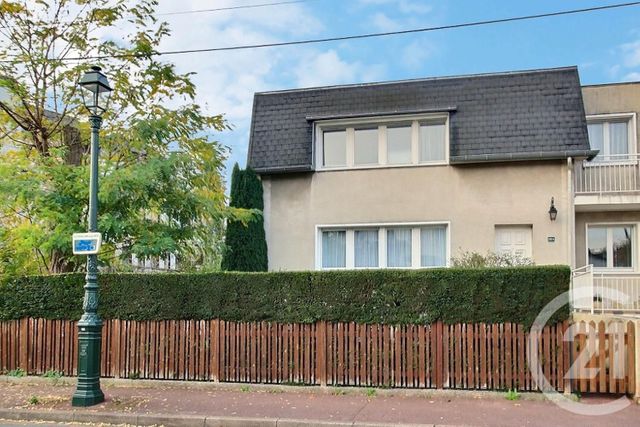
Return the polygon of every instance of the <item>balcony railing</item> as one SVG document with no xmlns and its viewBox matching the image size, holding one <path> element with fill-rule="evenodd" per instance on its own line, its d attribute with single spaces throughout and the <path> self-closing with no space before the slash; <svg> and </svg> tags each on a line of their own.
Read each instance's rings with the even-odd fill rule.
<svg viewBox="0 0 640 427">
<path fill-rule="evenodd" d="M 571 304 L 573 309 L 579 311 L 588 311 L 592 313 L 640 313 L 640 274 L 611 274 L 594 272 L 592 264 L 573 271 L 571 287 Z"/>
<path fill-rule="evenodd" d="M 617 155 L 598 155 L 593 161 L 585 161 L 576 164 L 575 171 L 575 190 L 576 194 L 592 194 L 617 193 L 640 192 L 640 154 L 621 154 Z"/>
</svg>

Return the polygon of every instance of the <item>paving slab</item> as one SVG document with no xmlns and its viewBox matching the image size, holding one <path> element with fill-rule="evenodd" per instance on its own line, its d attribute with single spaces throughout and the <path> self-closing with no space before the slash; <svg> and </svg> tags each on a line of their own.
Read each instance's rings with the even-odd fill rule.
<svg viewBox="0 0 640 427">
<path fill-rule="evenodd" d="M 435 426 L 532 426 L 628 427 L 640 425 L 640 406 L 633 404 L 618 413 L 597 417 L 582 416 L 565 411 L 551 402 L 540 399 L 509 401 L 502 394 L 477 392 L 465 394 L 438 393 L 420 394 L 378 390 L 374 393 L 366 389 L 344 393 L 339 391 L 315 388 L 316 392 L 308 392 L 311 387 L 265 388 L 235 384 L 219 388 L 187 383 L 174 384 L 170 381 L 156 381 L 151 385 L 126 386 L 114 384 L 102 387 L 106 397 L 106 402 L 87 408 L 72 408 L 69 401 L 75 387 L 69 383 L 26 379 L 22 381 L 0 381 L 0 417 L 16 420 L 34 420 L 125 424 L 136 425 L 214 426 L 295 427 L 309 426 L 344 427 L 376 427 L 406 425 Z M 581 399 L 584 403 L 595 404 L 606 402 L 617 397 L 597 396 Z"/>
</svg>

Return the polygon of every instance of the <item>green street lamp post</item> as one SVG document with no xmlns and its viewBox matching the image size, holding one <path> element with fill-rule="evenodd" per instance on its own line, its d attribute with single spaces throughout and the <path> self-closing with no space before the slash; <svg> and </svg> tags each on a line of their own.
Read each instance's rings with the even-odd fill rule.
<svg viewBox="0 0 640 427">
<path fill-rule="evenodd" d="M 88 254 L 86 280 L 83 307 L 84 312 L 78 323 L 79 336 L 78 341 L 78 377 L 77 386 L 72 399 L 72 406 L 91 406 L 104 401 L 104 395 L 100 388 L 101 342 L 102 322 L 97 313 L 99 299 L 97 278 L 98 274 L 97 254 Z M 100 67 L 94 66 L 84 74 L 79 83 L 81 87 L 84 105 L 90 113 L 89 120 L 91 131 L 91 153 L 88 231 L 92 233 L 97 233 L 98 182 L 99 133 L 102 122 L 102 115 L 106 110 L 111 90 L 107 78 L 101 71 Z"/>
</svg>

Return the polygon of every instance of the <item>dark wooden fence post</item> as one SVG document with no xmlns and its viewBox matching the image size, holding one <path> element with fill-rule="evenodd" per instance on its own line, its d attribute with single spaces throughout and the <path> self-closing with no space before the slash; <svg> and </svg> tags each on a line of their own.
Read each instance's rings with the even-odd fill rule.
<svg viewBox="0 0 640 427">
<path fill-rule="evenodd" d="M 326 321 L 319 321 L 316 325 L 316 378 L 319 383 L 323 387 L 327 385 L 327 381 L 326 360 L 327 356 L 326 327 Z"/>
<path fill-rule="evenodd" d="M 24 370 L 28 375 L 29 371 L 29 339 L 29 318 L 24 318 L 19 321 L 20 336 L 19 357 L 19 367 Z"/>
<path fill-rule="evenodd" d="M 220 360 L 219 356 L 220 350 L 220 336 L 219 332 L 220 328 L 220 319 L 211 320 L 210 336 L 211 354 L 210 352 L 211 368 L 210 366 L 211 373 L 211 377 L 212 381 L 217 382 L 219 381 L 220 367 Z"/>
</svg>

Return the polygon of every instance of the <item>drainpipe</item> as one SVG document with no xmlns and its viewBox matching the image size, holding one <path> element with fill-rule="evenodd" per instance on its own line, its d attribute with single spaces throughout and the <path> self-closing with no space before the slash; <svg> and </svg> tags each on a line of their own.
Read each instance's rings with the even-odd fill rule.
<svg viewBox="0 0 640 427">
<path fill-rule="evenodd" d="M 567 175 L 568 211 L 568 219 L 567 223 L 568 231 L 568 252 L 569 250 L 568 259 L 572 270 L 576 268 L 575 249 L 575 202 L 573 171 L 574 172 L 573 158 L 568 156 L 567 161 L 567 169 L 568 173 Z"/>
<path fill-rule="evenodd" d="M 629 369 L 635 369 L 635 382 L 634 399 L 636 403 L 640 403 L 640 377 L 639 379 L 640 371 L 640 321 L 634 320 L 635 326 L 635 361 L 634 366 L 630 366 Z"/>
</svg>

